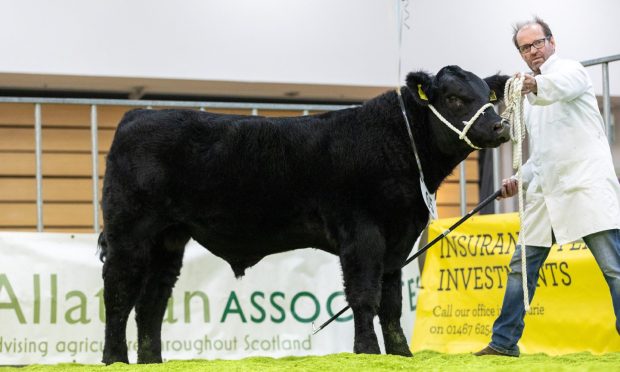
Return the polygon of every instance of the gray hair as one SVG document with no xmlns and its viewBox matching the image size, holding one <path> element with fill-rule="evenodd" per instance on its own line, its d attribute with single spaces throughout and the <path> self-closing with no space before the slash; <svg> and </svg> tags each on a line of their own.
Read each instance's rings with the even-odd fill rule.
<svg viewBox="0 0 620 372">
<path fill-rule="evenodd" d="M 519 22 L 513 25 L 513 35 L 512 39 L 515 47 L 519 47 L 517 43 L 516 37 L 519 30 L 525 26 L 537 24 L 541 26 L 541 27 L 546 38 L 553 36 L 550 28 L 548 24 L 539 17 L 535 15 L 532 20 L 527 21 Z"/>
</svg>

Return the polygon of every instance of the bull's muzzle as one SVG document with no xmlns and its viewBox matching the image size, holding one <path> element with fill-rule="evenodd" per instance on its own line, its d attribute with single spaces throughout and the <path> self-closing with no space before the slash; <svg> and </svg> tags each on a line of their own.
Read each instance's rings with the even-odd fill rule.
<svg viewBox="0 0 620 372">
<path fill-rule="evenodd" d="M 502 140 L 506 141 L 511 138 L 510 137 L 510 122 L 507 120 L 502 118 L 500 121 L 496 122 L 493 126 L 493 130 L 499 135 Z"/>
</svg>

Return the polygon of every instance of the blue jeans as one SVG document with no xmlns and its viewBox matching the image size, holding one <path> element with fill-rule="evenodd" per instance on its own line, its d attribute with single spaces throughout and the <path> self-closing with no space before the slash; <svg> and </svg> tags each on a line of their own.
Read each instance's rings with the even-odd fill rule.
<svg viewBox="0 0 620 372">
<path fill-rule="evenodd" d="M 490 347 L 498 351 L 509 355 L 518 356 L 520 352 L 517 344 L 523 333 L 525 312 L 523 297 L 521 269 L 521 247 L 517 246 L 510 263 L 510 271 L 501 311 L 493 326 L 493 333 Z M 610 289 L 614 311 L 616 318 L 616 329 L 620 334 L 620 230 L 615 229 L 600 232 L 586 236 L 583 240 L 592 253 L 601 270 Z M 527 246 L 526 255 L 528 288 L 531 302 L 535 292 L 540 269 L 550 252 L 548 247 Z"/>
</svg>

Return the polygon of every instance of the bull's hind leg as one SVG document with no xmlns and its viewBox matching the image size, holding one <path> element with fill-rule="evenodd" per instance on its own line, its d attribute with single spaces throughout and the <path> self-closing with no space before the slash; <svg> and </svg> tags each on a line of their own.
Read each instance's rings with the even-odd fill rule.
<svg viewBox="0 0 620 372">
<path fill-rule="evenodd" d="M 136 301 L 141 287 L 144 263 L 144 259 L 140 257 L 139 245 L 128 239 L 109 239 L 111 234 L 107 234 L 107 253 L 103 267 L 104 297 L 106 318 L 105 335 L 105 342 L 102 362 L 106 364 L 121 362 L 128 363 L 126 335 L 126 328 L 128 316 Z"/>
<path fill-rule="evenodd" d="M 380 303 L 381 282 L 385 245 L 383 237 L 376 226 L 369 224 L 360 224 L 349 234 L 345 236 L 341 244 L 340 259 L 343 272 L 346 299 L 353 311 L 355 332 L 354 347 L 354 353 L 380 354 L 380 350 L 374 329 L 373 320 L 378 310 Z"/>
<path fill-rule="evenodd" d="M 402 309 L 401 273 L 401 269 L 391 273 L 387 273 L 383 275 L 382 291 L 380 308 L 378 313 L 382 329 L 384 340 L 386 353 L 391 354 L 405 356 L 412 356 L 412 355 L 402 328 L 400 321 Z"/>
<path fill-rule="evenodd" d="M 181 229 L 168 228 L 153 247 L 150 255 L 151 259 L 146 276 L 145 283 L 136 304 L 136 318 L 138 333 L 138 363 L 162 363 L 161 348 L 161 333 L 162 323 L 169 297 L 180 273 L 185 246 L 190 235 Z"/>
</svg>

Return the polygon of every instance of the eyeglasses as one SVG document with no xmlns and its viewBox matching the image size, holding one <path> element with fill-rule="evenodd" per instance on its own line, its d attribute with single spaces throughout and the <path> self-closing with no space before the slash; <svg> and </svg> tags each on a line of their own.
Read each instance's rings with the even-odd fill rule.
<svg viewBox="0 0 620 372">
<path fill-rule="evenodd" d="M 547 37 L 540 39 L 534 41 L 533 43 L 524 45 L 518 46 L 518 49 L 521 54 L 526 54 L 530 52 L 532 46 L 537 49 L 541 49 L 545 45 L 545 41 L 549 38 L 547 35 Z"/>
</svg>

